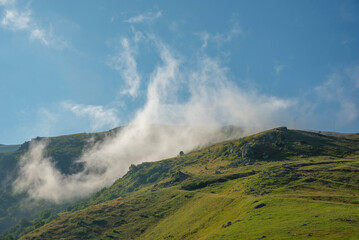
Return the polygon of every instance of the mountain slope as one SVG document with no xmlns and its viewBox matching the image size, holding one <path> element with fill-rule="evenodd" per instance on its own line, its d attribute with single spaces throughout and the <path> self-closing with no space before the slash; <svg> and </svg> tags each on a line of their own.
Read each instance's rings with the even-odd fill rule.
<svg viewBox="0 0 359 240">
<path fill-rule="evenodd" d="M 118 180 L 110 187 L 99 192 L 87 200 L 71 206 L 56 219 L 26 235 L 22 239 L 156 239 L 307 239 L 352 239 L 359 235 L 359 174 L 359 137 L 355 134 L 341 137 L 327 136 L 316 133 L 278 128 L 244 138 L 219 144 L 175 158 L 132 166 L 127 174 Z"/>
<path fill-rule="evenodd" d="M 19 149 L 21 145 L 6 145 L 0 144 L 0 153 L 9 152 L 15 151 Z"/>
<path fill-rule="evenodd" d="M 41 215 L 44 210 L 58 211 L 66 206 L 65 204 L 59 205 L 49 202 L 41 201 L 40 202 L 30 200 L 26 194 L 17 194 L 13 193 L 13 183 L 18 175 L 18 165 L 22 155 L 29 149 L 30 142 L 26 142 L 20 145 L 16 151 L 0 153 L 0 234 L 4 233 L 9 228 L 22 221 L 24 227 L 28 227 L 28 221 Z M 68 174 L 81 170 L 82 165 L 74 163 L 74 160 L 81 155 L 84 147 L 88 144 L 89 140 L 95 141 L 101 141 L 105 136 L 113 133 L 113 131 L 118 131 L 115 129 L 107 132 L 95 133 L 86 133 L 47 138 L 40 138 L 32 139 L 31 141 L 47 141 L 47 154 L 56 166 L 63 174 Z"/>
</svg>

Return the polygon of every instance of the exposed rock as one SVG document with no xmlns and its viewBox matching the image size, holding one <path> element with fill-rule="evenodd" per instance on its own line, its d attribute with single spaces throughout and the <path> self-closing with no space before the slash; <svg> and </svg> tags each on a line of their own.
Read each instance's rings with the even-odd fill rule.
<svg viewBox="0 0 359 240">
<path fill-rule="evenodd" d="M 178 156 L 183 156 L 184 154 L 184 152 L 182 151 L 180 151 Z"/>
<path fill-rule="evenodd" d="M 288 131 L 287 127 L 283 126 L 284 127 L 279 127 L 275 129 L 279 131 L 280 131 L 284 133 L 287 133 Z"/>
<path fill-rule="evenodd" d="M 267 205 L 265 203 L 261 203 L 257 205 L 254 207 L 256 209 L 261 208 Z"/>
<path fill-rule="evenodd" d="M 231 225 L 232 224 L 231 221 L 229 221 L 225 223 L 222 225 L 222 228 L 225 228 Z"/>
<path fill-rule="evenodd" d="M 233 162 L 229 164 L 228 163 L 228 167 L 237 167 L 238 166 L 238 162 Z"/>
</svg>

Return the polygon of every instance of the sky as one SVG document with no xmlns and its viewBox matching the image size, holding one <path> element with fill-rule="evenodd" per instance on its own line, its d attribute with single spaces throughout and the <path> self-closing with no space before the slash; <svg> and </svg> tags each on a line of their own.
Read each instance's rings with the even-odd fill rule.
<svg viewBox="0 0 359 240">
<path fill-rule="evenodd" d="M 359 133 L 359 1 L 341 0 L 305 1 L 137 1 L 63 0 L 59 1 L 37 0 L 0 0 L 0 143 L 5 144 L 21 143 L 37 136 L 55 136 L 83 132 L 97 132 L 128 124 L 157 97 L 162 104 L 158 106 L 171 108 L 175 111 L 196 102 L 207 101 L 198 112 L 212 110 L 213 101 L 223 101 L 223 107 L 237 113 L 228 117 L 225 111 L 212 111 L 217 124 L 247 126 L 258 119 L 261 123 L 262 128 L 285 125 L 291 128 Z M 165 111 L 166 117 L 157 116 L 151 123 L 172 124 L 190 124 L 190 121 L 182 122 L 167 116 L 169 111 Z M 231 86 L 218 98 L 202 97 L 216 94 L 219 81 Z M 204 81 L 197 84 L 191 83 L 204 76 L 216 79 L 216 82 Z M 150 96 L 155 84 L 163 92 L 158 96 Z M 193 123 L 200 125 L 206 124 L 208 120 L 199 121 L 197 116 Z M 160 78 L 174 80 L 169 82 L 155 82 Z M 194 96 L 195 87 L 202 93 Z M 173 66 L 176 70 L 160 71 Z M 233 93 L 227 90 L 236 89 Z"/>
</svg>

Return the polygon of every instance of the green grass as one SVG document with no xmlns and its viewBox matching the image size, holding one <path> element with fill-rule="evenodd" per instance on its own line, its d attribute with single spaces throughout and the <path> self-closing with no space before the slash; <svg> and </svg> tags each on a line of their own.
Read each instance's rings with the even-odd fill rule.
<svg viewBox="0 0 359 240">
<path fill-rule="evenodd" d="M 0 145 L 0 234 L 17 237 L 39 226 L 40 220 L 31 221 L 35 218 L 40 217 L 42 211 L 50 209 L 54 212 L 60 211 L 67 207 L 65 204 L 59 205 L 47 202 L 36 202 L 29 200 L 26 194 L 13 194 L 12 184 L 18 176 L 18 164 L 21 157 L 29 148 L 31 142 L 26 142 L 20 146 L 16 145 L 12 146 Z M 107 132 L 95 133 L 86 133 L 69 135 L 56 137 L 44 138 L 37 137 L 34 141 L 46 141 L 48 145 L 46 149 L 46 156 L 51 157 L 52 161 L 55 165 L 63 174 L 69 174 L 82 170 L 82 164 L 75 163 L 75 159 L 79 157 L 91 138 L 93 142 L 100 141 L 106 136 L 111 135 L 120 129 L 115 129 Z M 15 150 L 14 147 L 16 147 L 17 151 L 5 152 L 1 150 Z M 25 222 L 29 224 L 20 224 Z"/>
<path fill-rule="evenodd" d="M 171 239 L 359 239 L 359 141 L 356 135 L 336 137 L 301 131 L 296 131 L 279 128 L 241 139 L 222 143 L 175 158 L 132 166 L 127 174 L 118 180 L 110 187 L 99 192 L 88 199 L 71 206 L 56 219 L 23 236 L 22 239 Z M 249 149 L 249 154 L 242 158 L 243 147 Z M 231 225 L 225 228 L 221 225 L 230 221 Z"/>
</svg>

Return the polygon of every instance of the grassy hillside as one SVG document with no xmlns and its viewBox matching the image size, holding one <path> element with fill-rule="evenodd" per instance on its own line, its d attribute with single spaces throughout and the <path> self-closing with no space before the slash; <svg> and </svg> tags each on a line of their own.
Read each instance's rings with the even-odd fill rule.
<svg viewBox="0 0 359 240">
<path fill-rule="evenodd" d="M 25 229 L 31 229 L 32 225 L 29 221 L 39 216 L 43 218 L 44 213 L 50 210 L 54 212 L 64 209 L 65 205 L 57 205 L 43 201 L 32 201 L 24 194 L 13 194 L 12 184 L 17 177 L 18 173 L 18 164 L 21 157 L 29 148 L 30 142 L 24 142 L 16 151 L 0 153 L 0 235 L 13 226 L 12 232 L 16 236 Z M 46 151 L 47 156 L 51 157 L 56 166 L 62 173 L 69 174 L 81 170 L 82 166 L 73 161 L 82 154 L 83 148 L 89 144 L 89 140 L 94 141 L 101 141 L 107 135 L 111 134 L 119 129 L 116 129 L 108 132 L 96 133 L 86 133 L 47 138 L 36 138 L 31 141 L 46 141 L 48 144 Z M 51 220 L 53 216 L 45 214 L 44 222 Z M 39 221 L 33 224 L 39 227 Z"/>
<path fill-rule="evenodd" d="M 359 135 L 353 135 L 334 137 L 311 132 L 297 131 L 279 128 L 237 140 L 224 142 L 180 157 L 132 166 L 127 174 L 118 180 L 109 189 L 104 189 L 85 201 L 72 205 L 57 218 L 22 237 L 22 239 L 247 239 L 359 239 Z"/>
</svg>

